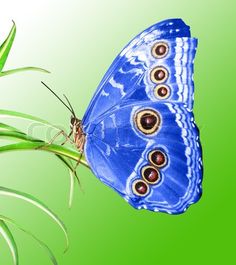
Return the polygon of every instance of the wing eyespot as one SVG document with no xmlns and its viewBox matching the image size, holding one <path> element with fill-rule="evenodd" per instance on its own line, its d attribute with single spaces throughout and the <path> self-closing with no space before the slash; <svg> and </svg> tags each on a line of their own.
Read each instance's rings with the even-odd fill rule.
<svg viewBox="0 0 236 265">
<path fill-rule="evenodd" d="M 152 134 L 157 131 L 160 126 L 161 120 L 160 116 L 156 111 L 149 109 L 145 109 L 140 111 L 135 115 L 135 123 L 138 129 L 145 134 Z"/>
<path fill-rule="evenodd" d="M 146 196 L 149 192 L 149 187 L 147 183 L 145 181 L 138 179 L 139 180 L 135 180 L 132 185 L 132 187 L 133 193 L 139 196 Z"/>
<path fill-rule="evenodd" d="M 168 54 L 169 48 L 168 44 L 165 42 L 158 42 L 154 44 L 152 48 L 152 53 L 153 57 L 158 58 L 158 59 L 163 58 Z"/>
<path fill-rule="evenodd" d="M 161 179 L 159 171 L 154 167 L 152 166 L 146 166 L 142 168 L 141 173 L 142 177 L 147 183 L 151 184 L 155 184 L 159 183 Z"/>
<path fill-rule="evenodd" d="M 150 163 L 159 168 L 164 167 L 167 163 L 167 157 L 165 153 L 160 150 L 154 150 L 150 152 L 148 156 L 148 161 L 149 159 Z"/>
<path fill-rule="evenodd" d="M 161 66 L 157 66 L 159 67 L 155 67 L 151 72 L 150 77 L 152 81 L 152 82 L 156 83 L 156 84 L 165 82 L 166 81 L 168 77 L 168 73 L 167 69 Z"/>
<path fill-rule="evenodd" d="M 154 89 L 154 94 L 156 97 L 157 98 L 162 100 L 168 98 L 170 95 L 170 89 L 167 85 L 161 84 L 162 85 L 157 85 Z"/>
</svg>

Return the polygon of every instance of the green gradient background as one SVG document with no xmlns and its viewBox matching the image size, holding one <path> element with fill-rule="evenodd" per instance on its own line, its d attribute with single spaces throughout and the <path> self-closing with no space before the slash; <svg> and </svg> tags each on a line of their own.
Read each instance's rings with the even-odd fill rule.
<svg viewBox="0 0 236 265">
<path fill-rule="evenodd" d="M 0 78 L 0 108 L 16 110 L 38 116 L 65 127 L 69 126 L 69 115 L 64 107 L 55 100 L 39 83 L 43 80 L 53 87 L 59 94 L 66 93 L 74 105 L 79 116 L 82 116 L 99 82 L 115 56 L 132 37 L 150 25 L 163 19 L 174 17 L 181 17 L 191 26 L 192 35 L 199 38 L 199 46 L 195 62 L 195 116 L 200 129 L 204 155 L 204 169 L 203 196 L 199 203 L 193 206 L 183 215 L 175 216 L 135 210 L 119 196 L 95 178 L 89 170 L 80 166 L 78 171 L 84 190 L 84 194 L 77 189 L 72 210 L 67 209 L 69 182 L 68 173 L 62 164 L 49 154 L 40 152 L 9 153 L 1 155 L 0 164 L 1 173 L 0 177 L 1 185 L 30 193 L 41 199 L 59 215 L 67 225 L 70 236 L 70 250 L 63 256 L 63 235 L 52 221 L 41 212 L 23 202 L 1 197 L 0 212 L 13 218 L 47 242 L 55 252 L 61 265 L 126 264 L 233 264 L 235 260 L 235 173 L 232 169 L 235 164 L 235 91 L 235 17 L 236 2 L 232 0 L 218 1 L 180 1 L 147 1 L 122 0 L 118 1 L 80 1 L 76 0 L 50 1 L 13 1 L 1 2 L 0 39 L 4 38 L 11 26 L 11 18 L 17 23 L 17 36 L 6 68 L 30 65 L 45 67 L 53 72 L 49 75 L 38 73 L 26 73 Z M 36 243 L 16 229 L 12 228 L 19 247 L 21 265 L 49 265 L 50 261 Z M 12 264 L 11 257 L 4 241 L 0 238 L 0 265 Z"/>
</svg>

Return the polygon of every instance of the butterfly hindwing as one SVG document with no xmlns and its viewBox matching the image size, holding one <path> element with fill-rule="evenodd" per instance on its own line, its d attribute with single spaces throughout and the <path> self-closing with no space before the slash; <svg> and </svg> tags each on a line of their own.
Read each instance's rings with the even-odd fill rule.
<svg viewBox="0 0 236 265">
<path fill-rule="evenodd" d="M 198 129 L 195 124 L 192 112 L 194 86 L 192 77 L 193 73 L 193 62 L 196 50 L 197 40 L 190 37 L 189 27 L 180 19 L 173 19 L 158 23 L 141 33 L 128 44 L 118 56 L 108 70 L 97 90 L 82 121 L 84 131 L 86 135 L 85 154 L 88 162 L 95 175 L 106 184 L 115 190 L 131 204 L 136 208 L 144 208 L 155 211 L 161 211 L 171 213 L 181 213 L 191 204 L 197 201 L 201 194 L 202 164 Z M 152 157 L 159 158 L 165 159 L 163 165 L 153 163 Z M 145 176 L 157 177 L 154 182 L 148 180 Z"/>
<path fill-rule="evenodd" d="M 190 204 L 198 200 L 201 193 L 201 163 L 200 148 L 198 136 L 198 131 L 193 121 L 193 114 L 180 104 L 166 103 L 137 102 L 134 104 L 126 105 L 108 115 L 94 127 L 93 133 L 88 136 L 86 147 L 86 156 L 91 167 L 97 177 L 117 191 L 136 208 L 146 208 L 151 210 L 175 213 L 183 212 Z M 148 160 L 148 154 L 154 150 L 162 150 L 166 155 L 168 161 L 166 166 L 159 170 L 161 177 L 161 182 L 157 185 L 150 185 L 150 193 L 145 197 L 136 196 L 132 188 L 132 184 L 135 180 L 142 179 L 141 168 L 152 164 Z M 148 136 L 142 133 L 138 128 L 134 118 L 136 113 L 146 109 L 150 109 L 155 111 L 160 114 L 161 124 L 157 132 Z"/>
</svg>

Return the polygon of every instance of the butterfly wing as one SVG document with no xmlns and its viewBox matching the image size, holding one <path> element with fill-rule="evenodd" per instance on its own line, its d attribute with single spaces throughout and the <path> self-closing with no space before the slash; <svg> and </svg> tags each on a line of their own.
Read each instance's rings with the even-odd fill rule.
<svg viewBox="0 0 236 265">
<path fill-rule="evenodd" d="M 83 119 L 83 127 L 86 134 L 85 154 L 88 162 L 95 175 L 106 184 L 114 189 L 132 205 L 137 208 L 145 208 L 151 210 L 172 213 L 181 213 L 192 203 L 196 202 L 201 194 L 202 164 L 198 130 L 194 122 L 192 111 L 193 99 L 193 62 L 197 43 L 196 39 L 190 38 L 189 27 L 185 25 L 183 21 L 178 19 L 173 19 L 156 24 L 137 36 L 117 57 L 103 79 L 96 92 Z M 154 119 L 154 130 L 150 130 L 150 119 Z M 161 158 L 165 160 L 163 165 L 159 164 Z M 153 155 L 156 159 L 157 164 L 153 163 Z"/>
<path fill-rule="evenodd" d="M 172 93 L 169 100 L 184 102 L 191 108 L 192 104 L 193 89 L 192 72 L 193 74 L 192 64 L 195 54 L 195 49 L 197 44 L 197 40 L 190 37 L 190 28 L 180 19 L 170 19 L 158 23 L 150 27 L 135 37 L 122 51 L 115 59 L 100 83 L 89 105 L 83 118 L 83 124 L 85 128 L 100 116 L 105 113 L 113 107 L 118 105 L 122 101 L 131 99 L 136 100 L 154 99 L 152 91 L 154 84 L 149 79 L 149 71 L 157 64 L 162 64 L 169 69 L 171 78 L 170 82 L 172 86 Z M 168 41 L 169 51 L 166 57 L 158 60 L 151 54 L 152 46 L 158 41 L 164 40 Z"/>
<path fill-rule="evenodd" d="M 89 163 L 95 175 L 105 183 L 114 189 L 120 194 L 132 205 L 137 208 L 144 208 L 156 211 L 162 211 L 170 213 L 182 213 L 192 203 L 196 202 L 199 198 L 201 194 L 201 182 L 202 174 L 201 151 L 198 134 L 198 130 L 193 120 L 193 114 L 179 103 L 136 102 L 135 104 L 126 105 L 121 107 L 108 115 L 102 121 L 98 123 L 92 134 L 87 135 L 87 142 L 85 152 Z M 144 196 L 139 196 L 133 188 L 133 184 L 138 180 L 143 179 L 142 172 L 143 168 L 153 165 L 150 161 L 149 154 L 155 150 L 160 150 L 165 154 L 167 163 L 164 167 L 157 167 L 160 177 L 158 183 L 148 185 L 150 191 Z M 148 108 L 156 111 L 160 116 L 161 122 L 157 132 L 148 136 L 142 133 L 138 128 L 134 120 L 135 114 Z"/>
</svg>

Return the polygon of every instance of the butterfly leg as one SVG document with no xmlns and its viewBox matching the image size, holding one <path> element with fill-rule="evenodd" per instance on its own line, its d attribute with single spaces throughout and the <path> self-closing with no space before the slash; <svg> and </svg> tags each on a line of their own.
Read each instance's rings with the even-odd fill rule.
<svg viewBox="0 0 236 265">
<path fill-rule="evenodd" d="M 74 143 L 72 139 L 70 138 L 73 132 L 72 129 L 69 134 L 65 136 L 66 138 L 62 144 L 60 145 L 63 145 L 67 142 L 69 141 L 72 145 Z"/>
<path fill-rule="evenodd" d="M 79 186 L 83 193 L 83 191 L 82 186 L 79 178 L 76 171 L 78 166 L 79 166 L 81 158 L 82 158 L 83 153 L 81 153 L 78 160 L 77 160 L 76 164 L 73 169 L 72 173 L 76 178 Z"/>
<path fill-rule="evenodd" d="M 73 142 L 70 138 L 70 137 L 72 133 L 71 131 L 68 136 L 67 133 L 63 130 L 59 130 L 61 131 L 57 132 L 49 142 L 42 146 L 37 147 L 36 149 L 40 149 L 46 146 L 48 146 L 52 144 L 53 144 L 54 141 L 61 135 L 62 135 L 66 138 L 64 142 L 61 144 L 63 145 L 68 141 L 70 141 L 72 144 Z"/>
<path fill-rule="evenodd" d="M 68 141 L 73 144 L 73 142 L 70 138 L 71 134 L 72 136 L 72 131 L 68 134 L 63 130 L 62 130 L 57 133 L 56 134 L 47 144 L 48 145 L 54 144 L 52 143 L 61 135 L 62 135 L 66 138 L 65 139 L 61 145 L 63 145 Z"/>
</svg>

